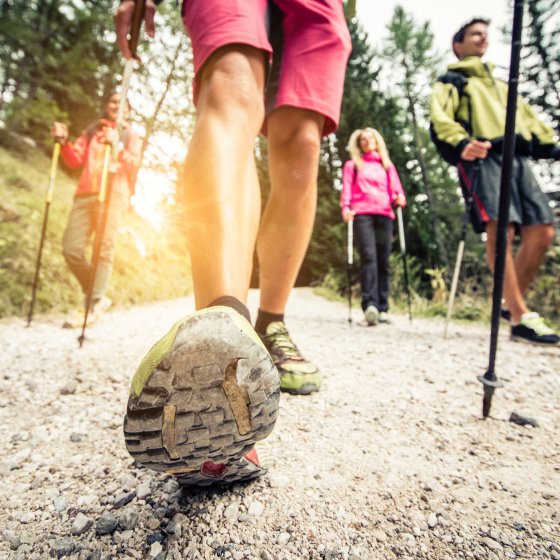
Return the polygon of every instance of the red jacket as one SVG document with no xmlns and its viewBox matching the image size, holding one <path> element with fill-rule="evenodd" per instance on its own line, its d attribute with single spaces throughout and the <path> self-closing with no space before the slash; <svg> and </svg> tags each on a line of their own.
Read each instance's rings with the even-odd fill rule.
<svg viewBox="0 0 560 560">
<path fill-rule="evenodd" d="M 97 130 L 88 136 L 87 128 L 74 143 L 67 142 L 61 149 L 62 160 L 66 166 L 72 169 L 83 169 L 75 193 L 75 197 L 85 196 L 98 193 L 101 185 L 103 165 L 106 145 L 103 141 L 104 136 L 102 130 Z M 124 194 L 128 196 L 133 193 L 136 174 L 140 164 L 141 140 L 129 127 L 125 145 L 119 152 L 117 168 L 112 185 L 112 192 Z"/>
</svg>

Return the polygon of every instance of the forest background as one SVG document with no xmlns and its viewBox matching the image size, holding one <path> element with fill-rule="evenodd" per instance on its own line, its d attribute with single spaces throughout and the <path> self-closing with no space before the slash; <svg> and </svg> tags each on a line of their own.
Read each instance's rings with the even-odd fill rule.
<svg viewBox="0 0 560 560">
<path fill-rule="evenodd" d="M 404 211 L 409 269 L 415 314 L 443 315 L 464 214 L 464 206 L 455 171 L 440 158 L 429 138 L 428 100 L 431 84 L 445 69 L 428 22 L 419 22 L 397 5 L 380 48 L 374 49 L 358 18 L 348 20 L 354 48 L 348 64 L 339 131 L 324 140 L 320 164 L 318 210 L 312 241 L 297 284 L 316 286 L 331 297 L 343 297 L 347 289 L 346 228 L 340 218 L 339 193 L 342 163 L 349 157 L 345 147 L 352 130 L 370 125 L 382 132 L 407 194 L 408 204 Z M 0 0 L 0 316 L 24 315 L 28 309 L 42 218 L 52 143 L 48 131 L 53 120 L 67 121 L 73 138 L 98 117 L 103 96 L 119 85 L 123 66 L 114 42 L 112 15 L 116 3 L 111 0 Z M 143 161 L 132 209 L 120 234 L 110 295 L 117 304 L 125 305 L 184 295 L 190 291 L 190 273 L 186 248 L 180 184 L 183 160 L 194 123 L 192 96 L 192 53 L 174 1 L 160 5 L 156 40 L 140 44 L 142 63 L 135 71 L 130 96 L 134 126 L 143 134 Z M 560 33 L 560 0 L 527 0 L 520 91 L 560 133 L 560 45 L 552 39 Z M 79 303 L 79 291 L 60 254 L 61 240 L 77 176 L 60 168 L 47 233 L 37 308 L 41 311 L 63 311 Z M 455 316 L 464 319 L 487 319 L 492 282 L 484 260 L 484 238 L 468 232 Z M 529 294 L 529 305 L 557 324 L 560 319 L 560 248 L 557 240 Z M 560 181 L 558 165 L 539 162 L 534 166 L 550 197 L 560 227 Z M 393 307 L 405 307 L 402 265 L 395 239 L 391 290 Z M 256 140 L 255 153 L 264 201 L 269 189 L 266 139 Z M 357 271 L 353 270 L 353 293 L 359 294 Z M 254 286 L 257 278 L 258 263 L 255 259 Z M 506 29 L 502 40 L 509 41 Z"/>
</svg>

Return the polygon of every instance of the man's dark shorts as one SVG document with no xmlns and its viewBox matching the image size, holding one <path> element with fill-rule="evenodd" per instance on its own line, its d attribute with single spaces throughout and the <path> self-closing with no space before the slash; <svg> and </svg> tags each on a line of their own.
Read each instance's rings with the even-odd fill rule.
<svg viewBox="0 0 560 560">
<path fill-rule="evenodd" d="M 497 220 L 498 216 L 502 157 L 500 152 L 490 152 L 487 158 L 481 161 L 479 167 L 476 163 L 463 161 L 459 163 L 458 169 L 462 189 L 466 199 L 470 192 L 475 193 L 470 216 L 473 229 L 478 233 L 484 232 L 486 223 L 491 220 Z M 548 198 L 541 190 L 531 170 L 526 157 L 522 156 L 515 156 L 513 161 L 509 218 L 509 222 L 519 226 L 553 223 L 553 215 Z"/>
</svg>

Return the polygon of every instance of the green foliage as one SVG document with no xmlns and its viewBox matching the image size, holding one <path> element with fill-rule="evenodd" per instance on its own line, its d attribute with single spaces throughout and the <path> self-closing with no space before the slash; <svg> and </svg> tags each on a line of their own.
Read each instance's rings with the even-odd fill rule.
<svg viewBox="0 0 560 560">
<path fill-rule="evenodd" d="M 107 41 L 107 30 L 112 27 L 113 0 L 31 0 L 27 2 L 14 2 L 3 0 L 0 5 L 0 119 L 4 120 L 9 129 L 30 136 L 41 143 L 46 143 L 51 122 L 55 118 L 69 118 L 71 125 L 71 134 L 76 135 L 98 114 L 102 94 L 114 86 L 117 69 L 121 65 L 114 43 Z"/>
<path fill-rule="evenodd" d="M 523 80 L 521 88 L 533 105 L 539 108 L 553 120 L 556 131 L 560 134 L 560 46 L 558 40 L 558 34 L 560 30 L 560 19 L 557 15 L 560 11 L 560 0 L 529 0 L 527 8 L 528 22 L 526 29 L 522 62 L 522 72 Z"/>
<path fill-rule="evenodd" d="M 44 199 L 50 164 L 50 160 L 34 149 L 20 144 L 17 153 L 0 147 L 0 190 L 3 194 L 0 210 L 0 317 L 26 314 L 29 306 L 34 271 L 45 204 Z M 156 231 L 131 211 L 120 232 L 116 251 L 114 269 L 108 293 L 117 305 L 133 304 L 182 296 L 191 290 L 190 272 L 180 217 L 167 220 L 164 233 Z M 58 169 L 54 197 L 50 208 L 47 232 L 42 261 L 40 281 L 36 304 L 36 312 L 65 311 L 82 303 L 81 291 L 68 269 L 61 254 L 61 241 L 75 188 L 75 179 Z"/>
</svg>

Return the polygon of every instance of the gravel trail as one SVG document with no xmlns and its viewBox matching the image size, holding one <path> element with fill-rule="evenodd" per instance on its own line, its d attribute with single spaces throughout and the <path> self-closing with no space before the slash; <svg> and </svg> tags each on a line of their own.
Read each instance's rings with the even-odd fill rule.
<svg viewBox="0 0 560 560">
<path fill-rule="evenodd" d="M 282 396 L 279 419 L 271 436 L 257 450 L 270 472 L 253 483 L 229 488 L 181 491 L 173 477 L 136 468 L 124 447 L 122 425 L 130 378 L 147 349 L 181 316 L 193 308 L 192 298 L 109 312 L 91 329 L 83 349 L 78 348 L 75 331 L 61 329 L 62 316 L 39 316 L 28 330 L 21 319 L 0 320 L 0 522 L 0 557 L 21 560 L 59 558 L 86 560 L 117 559 L 351 560 L 428 559 L 560 559 L 560 351 L 510 342 L 506 328 L 501 328 L 497 372 L 507 385 L 495 394 L 491 419 L 481 420 L 482 387 L 475 378 L 487 367 L 489 328 L 453 323 L 448 340 L 442 338 L 443 322 L 395 315 L 393 324 L 367 328 L 355 309 L 353 327 L 348 325 L 345 305 L 320 298 L 305 288 L 293 292 L 288 309 L 288 327 L 304 354 L 321 366 L 325 387 L 312 397 Z M 539 427 L 519 426 L 508 421 L 511 411 L 538 419 Z M 251 308 L 256 309 L 257 293 L 251 292 Z"/>
</svg>

